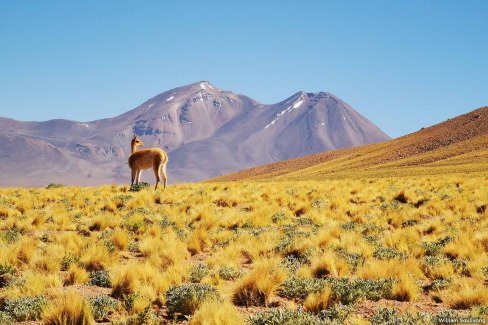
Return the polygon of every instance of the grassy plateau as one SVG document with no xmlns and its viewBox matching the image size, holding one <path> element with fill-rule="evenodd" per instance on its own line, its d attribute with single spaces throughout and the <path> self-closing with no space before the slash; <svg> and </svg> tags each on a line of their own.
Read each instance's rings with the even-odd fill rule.
<svg viewBox="0 0 488 325">
<path fill-rule="evenodd" d="M 154 192 L 150 187 L 131 192 L 128 186 L 76 187 L 50 186 L 44 189 L 0 189 L 0 324 L 23 322 L 43 324 L 91 324 L 95 323 L 134 324 L 434 324 L 447 317 L 486 317 L 488 311 L 488 175 L 484 173 L 468 174 L 376 178 L 364 177 L 310 181 L 252 181 L 172 185 L 165 191 Z"/>
</svg>

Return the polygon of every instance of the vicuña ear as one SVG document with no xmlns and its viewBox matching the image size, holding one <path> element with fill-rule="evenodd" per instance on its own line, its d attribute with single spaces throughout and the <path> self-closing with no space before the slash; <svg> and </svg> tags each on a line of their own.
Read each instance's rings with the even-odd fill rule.
<svg viewBox="0 0 488 325">
<path fill-rule="evenodd" d="M 136 139 L 137 137 L 135 133 L 133 139 Z"/>
</svg>

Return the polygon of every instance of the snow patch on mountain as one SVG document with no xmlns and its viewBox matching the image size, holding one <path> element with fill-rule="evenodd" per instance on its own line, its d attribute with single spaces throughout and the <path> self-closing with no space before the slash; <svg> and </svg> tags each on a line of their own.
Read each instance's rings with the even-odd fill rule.
<svg viewBox="0 0 488 325">
<path fill-rule="evenodd" d="M 166 99 L 166 102 L 168 102 L 174 99 L 174 96 L 170 96 L 170 97 Z"/>
<path fill-rule="evenodd" d="M 302 93 L 296 100 L 296 102 L 292 105 L 288 107 L 280 112 L 276 114 L 276 118 L 271 121 L 270 123 L 265 126 L 265 130 L 266 129 L 274 124 L 280 117 L 286 113 L 290 112 L 290 111 L 299 107 L 303 104 L 304 99 L 304 95 Z M 292 100 L 288 100 L 285 104 L 290 102 Z"/>
</svg>

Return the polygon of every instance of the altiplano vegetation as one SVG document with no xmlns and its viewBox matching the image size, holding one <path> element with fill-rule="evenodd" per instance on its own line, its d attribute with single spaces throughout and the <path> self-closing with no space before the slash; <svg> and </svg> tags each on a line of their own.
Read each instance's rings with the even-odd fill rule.
<svg viewBox="0 0 488 325">
<path fill-rule="evenodd" d="M 169 186 L 165 192 L 139 186 L 134 192 L 127 186 L 75 187 L 51 186 L 47 188 L 17 189 L 0 189 L 0 324 L 28 321 L 49 324 L 90 324 L 94 322 L 120 324 L 386 324 L 435 324 L 439 317 L 488 317 L 488 177 L 457 174 L 401 178 L 367 178 L 315 181 L 200 183 Z"/>
</svg>

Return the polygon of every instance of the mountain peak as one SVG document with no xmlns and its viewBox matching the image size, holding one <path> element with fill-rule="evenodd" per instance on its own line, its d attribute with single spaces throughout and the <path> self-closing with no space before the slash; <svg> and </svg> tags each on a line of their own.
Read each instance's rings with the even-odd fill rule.
<svg viewBox="0 0 488 325">
<path fill-rule="evenodd" d="M 220 89 L 214 86 L 211 82 L 204 80 L 203 80 L 181 87 L 182 88 L 189 88 L 197 90 L 216 91 L 214 90 L 221 91 Z"/>
<path fill-rule="evenodd" d="M 9 178 L 0 180 L 0 184 L 19 184 L 18 177 L 26 184 L 32 185 L 32 178 L 36 177 L 38 183 L 57 181 L 67 183 L 99 184 L 103 182 L 125 182 L 127 177 L 127 157 L 130 153 L 129 137 L 135 134 L 142 136 L 146 147 L 159 147 L 167 150 L 171 158 L 168 167 L 173 181 L 181 182 L 194 181 L 257 165 L 332 149 L 382 141 L 388 138 L 370 122 L 351 109 L 342 109 L 342 101 L 325 92 L 311 93 L 300 91 L 280 102 L 268 105 L 261 104 L 249 97 L 225 90 L 220 90 L 207 80 L 203 80 L 166 91 L 146 101 L 132 110 L 115 117 L 83 124 L 75 122 L 14 123 L 0 119 L 0 147 L 12 146 L 12 133 L 19 138 L 43 140 L 36 144 L 36 148 L 28 143 L 16 149 L 18 154 L 0 156 L 0 164 Z M 35 153 L 36 162 L 48 163 L 56 167 L 38 175 L 27 166 L 19 169 L 16 157 L 24 152 Z M 48 145 L 53 147 L 70 163 L 61 164 L 79 172 L 71 176 L 66 168 L 60 175 L 61 168 L 56 164 L 61 160 L 56 154 L 41 148 Z"/>
</svg>

